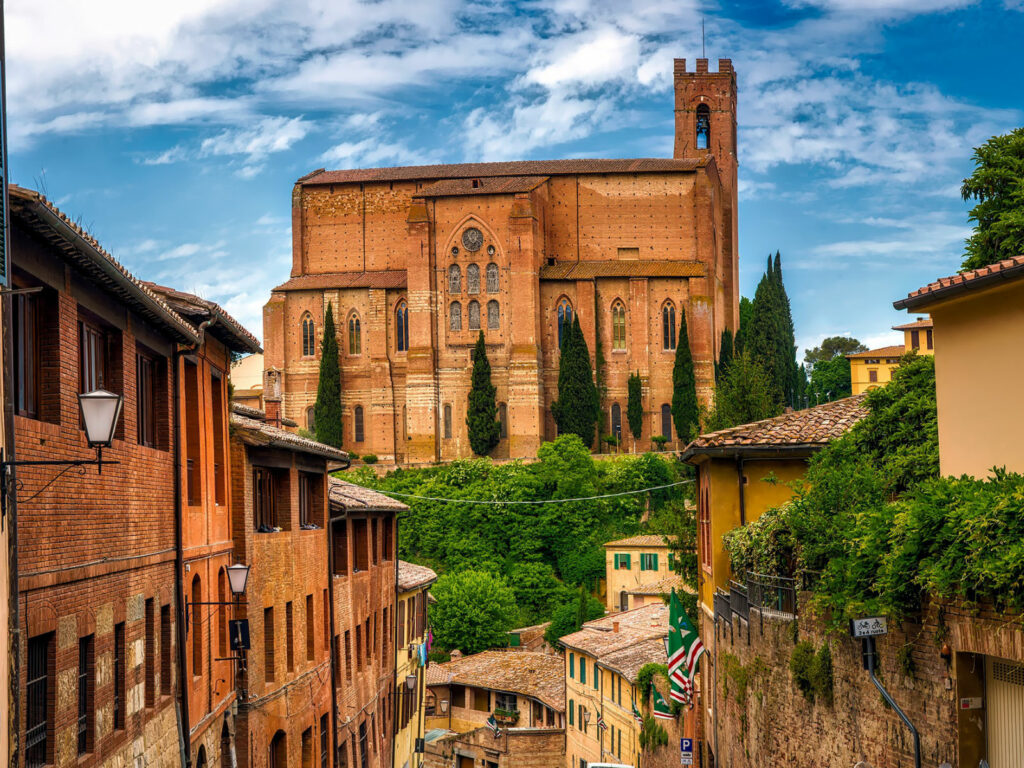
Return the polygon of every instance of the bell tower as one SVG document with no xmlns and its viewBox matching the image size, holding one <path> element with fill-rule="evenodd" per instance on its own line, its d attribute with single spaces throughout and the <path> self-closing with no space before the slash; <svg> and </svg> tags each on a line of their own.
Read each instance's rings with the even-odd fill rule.
<svg viewBox="0 0 1024 768">
<path fill-rule="evenodd" d="M 696 59 L 696 72 L 688 72 L 686 59 L 674 59 L 675 158 L 702 158 L 709 154 L 714 158 L 725 201 L 725 242 L 722 249 L 720 271 L 725 288 L 725 323 L 734 333 L 738 328 L 738 236 L 737 213 L 738 209 L 737 152 L 737 93 L 736 76 L 731 59 L 718 59 L 718 72 L 709 72 L 707 59 Z"/>
</svg>

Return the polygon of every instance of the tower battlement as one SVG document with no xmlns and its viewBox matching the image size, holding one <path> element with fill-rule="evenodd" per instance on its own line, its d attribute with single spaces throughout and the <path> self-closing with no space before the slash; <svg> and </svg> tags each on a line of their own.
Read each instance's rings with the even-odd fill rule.
<svg viewBox="0 0 1024 768">
<path fill-rule="evenodd" d="M 696 59 L 696 68 L 695 72 L 687 72 L 687 59 L 683 58 L 678 58 L 674 60 L 674 75 L 677 77 L 681 75 L 692 74 L 734 74 L 734 71 L 731 59 L 723 58 L 718 59 L 718 71 L 715 73 L 709 71 L 709 60 L 705 58 L 700 58 Z"/>
</svg>

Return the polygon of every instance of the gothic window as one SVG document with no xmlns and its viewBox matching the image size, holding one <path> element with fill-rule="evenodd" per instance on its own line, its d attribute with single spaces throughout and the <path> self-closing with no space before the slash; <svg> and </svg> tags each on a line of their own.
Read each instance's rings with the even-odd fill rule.
<svg viewBox="0 0 1024 768">
<path fill-rule="evenodd" d="M 508 437 L 507 408 L 506 403 L 498 403 L 498 417 L 500 428 L 500 438 L 504 439 Z"/>
<path fill-rule="evenodd" d="M 559 303 L 557 309 L 557 321 L 558 345 L 560 349 L 572 325 L 573 315 L 573 309 L 568 299 L 563 298 Z"/>
<path fill-rule="evenodd" d="M 444 437 L 447 439 L 451 439 L 452 435 L 452 404 L 444 404 L 443 419 Z"/>
<path fill-rule="evenodd" d="M 449 319 L 451 331 L 462 331 L 462 307 L 459 301 L 453 301 L 450 306 Z"/>
<path fill-rule="evenodd" d="M 710 112 L 709 107 L 705 104 L 701 104 L 697 107 L 696 114 L 696 149 L 709 149 L 710 143 Z"/>
<path fill-rule="evenodd" d="M 486 285 L 488 293 L 497 293 L 499 290 L 499 270 L 497 264 L 492 262 L 487 265 L 486 270 Z"/>
<path fill-rule="evenodd" d="M 468 304 L 468 326 L 469 330 L 480 330 L 481 317 L 480 304 L 475 299 Z"/>
<path fill-rule="evenodd" d="M 487 304 L 487 325 L 488 329 L 498 329 L 500 325 L 500 313 L 499 302 L 496 300 L 490 300 Z"/>
<path fill-rule="evenodd" d="M 306 427 L 308 430 L 313 431 L 315 427 L 315 408 L 311 406 L 306 408 Z"/>
<path fill-rule="evenodd" d="M 358 316 L 354 314 L 350 316 L 348 323 L 348 350 L 350 355 L 357 355 L 361 354 L 361 322 Z"/>
<path fill-rule="evenodd" d="M 611 422 L 612 434 L 617 438 L 621 438 L 621 409 L 619 403 L 614 403 L 611 408 Z"/>
<path fill-rule="evenodd" d="M 612 346 L 613 350 L 626 350 L 626 312 L 624 304 L 620 301 L 616 301 L 612 307 L 612 320 L 613 342 Z"/>
<path fill-rule="evenodd" d="M 675 350 L 676 346 L 676 313 L 674 304 L 667 302 L 662 309 L 663 350 Z"/>
<path fill-rule="evenodd" d="M 408 350 L 409 342 L 408 313 L 407 303 L 404 299 L 398 303 L 396 310 L 396 348 L 399 352 Z"/>
<path fill-rule="evenodd" d="M 364 440 L 364 421 L 363 408 L 360 404 L 354 407 L 354 441 L 361 444 Z"/>
<path fill-rule="evenodd" d="M 476 294 L 480 293 L 480 270 L 478 264 L 469 264 L 466 269 L 467 289 L 467 293 L 472 294 Z"/>
<path fill-rule="evenodd" d="M 461 282 L 462 278 L 460 265 L 456 264 L 452 264 L 449 268 L 448 276 L 449 284 L 449 293 L 453 294 L 457 294 L 461 293 Z"/>
<path fill-rule="evenodd" d="M 302 356 L 315 356 L 315 325 L 311 315 L 308 312 L 303 315 L 301 326 L 302 332 Z"/>
<path fill-rule="evenodd" d="M 661 406 L 661 427 L 662 433 L 668 440 L 672 440 L 672 418 L 671 405 L 666 403 Z"/>
</svg>

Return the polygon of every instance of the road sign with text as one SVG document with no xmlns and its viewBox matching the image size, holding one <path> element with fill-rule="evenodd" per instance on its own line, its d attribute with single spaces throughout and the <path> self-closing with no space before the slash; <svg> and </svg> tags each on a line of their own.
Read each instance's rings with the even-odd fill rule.
<svg viewBox="0 0 1024 768">
<path fill-rule="evenodd" d="M 851 619 L 850 624 L 852 637 L 857 638 L 862 638 L 879 636 L 887 634 L 887 621 L 885 617 L 864 617 L 866 618 Z"/>
</svg>

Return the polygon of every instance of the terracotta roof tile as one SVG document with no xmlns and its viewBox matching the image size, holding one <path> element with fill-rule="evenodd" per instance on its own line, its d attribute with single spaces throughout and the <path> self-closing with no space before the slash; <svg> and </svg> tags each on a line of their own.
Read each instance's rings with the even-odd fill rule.
<svg viewBox="0 0 1024 768">
<path fill-rule="evenodd" d="M 83 270 L 90 279 L 158 325 L 170 329 L 178 340 L 190 343 L 198 342 L 197 330 L 190 323 L 171 308 L 168 303 L 139 280 L 101 246 L 95 238 L 54 205 L 41 193 L 12 184 L 8 186 L 12 217 L 20 219 L 49 242 L 59 246 L 65 258 Z"/>
<path fill-rule="evenodd" d="M 342 511 L 353 510 L 388 511 L 401 512 L 408 509 L 407 505 L 390 497 L 369 488 L 331 477 L 329 481 L 329 498 L 332 509 L 337 508 Z"/>
<path fill-rule="evenodd" d="M 564 663 L 560 655 L 526 651 L 486 651 L 481 653 L 428 666 L 426 678 L 427 685 L 466 685 L 532 696 L 560 713 L 565 711 Z"/>
<path fill-rule="evenodd" d="M 711 163 L 711 155 L 695 159 L 639 158 L 633 159 L 567 159 L 544 161 L 523 161 L 451 164 L 325 171 L 304 176 L 297 182 L 304 185 L 380 181 L 474 178 L 506 176 L 537 176 L 618 173 L 692 172 Z"/>
<path fill-rule="evenodd" d="M 310 274 L 294 277 L 271 290 L 277 291 L 322 290 L 326 289 L 355 288 L 397 289 L 407 287 L 407 274 L 405 270 L 391 270 L 385 271 Z"/>
<path fill-rule="evenodd" d="M 941 278 L 912 292 L 905 298 L 894 302 L 894 308 L 914 310 L 930 305 L 948 296 L 968 291 L 980 289 L 996 282 L 1024 277 L 1024 255 L 1018 255 L 981 268 Z"/>
<path fill-rule="evenodd" d="M 659 595 L 667 595 L 671 593 L 672 589 L 682 592 L 688 592 L 692 594 L 693 590 L 685 585 L 678 574 L 673 574 L 660 580 L 631 588 L 626 588 L 626 593 L 631 594 L 648 596 Z"/>
<path fill-rule="evenodd" d="M 639 535 L 608 542 L 602 545 L 606 547 L 615 546 L 637 546 L 666 547 L 668 546 L 661 535 Z"/>
<path fill-rule="evenodd" d="M 340 450 L 255 419 L 241 415 L 234 408 L 229 420 L 233 436 L 237 436 L 246 445 L 278 447 L 288 450 L 320 456 L 329 460 L 344 462 L 348 462 L 348 454 Z"/>
<path fill-rule="evenodd" d="M 901 344 L 857 353 L 852 353 L 845 356 L 848 358 L 870 358 L 893 357 L 902 357 L 906 352 L 905 345 Z"/>
<path fill-rule="evenodd" d="M 668 633 L 669 608 L 660 601 L 628 611 L 613 614 L 585 623 L 579 631 L 560 638 L 560 642 L 567 648 L 585 653 L 595 658 L 600 664 L 616 671 L 633 680 L 640 668 L 649 662 L 666 663 L 666 653 L 663 639 Z M 615 632 L 616 622 L 619 628 Z"/>
<path fill-rule="evenodd" d="M 400 592 L 404 592 L 421 587 L 434 582 L 437 578 L 437 574 L 431 569 L 425 566 L 420 565 L 401 560 L 399 560 L 398 565 L 397 587 Z"/>
<path fill-rule="evenodd" d="M 933 320 L 929 317 L 925 317 L 903 325 L 893 326 L 892 329 L 900 331 L 933 328 Z"/>
<path fill-rule="evenodd" d="M 702 435 L 688 445 L 680 457 L 685 461 L 695 456 L 755 452 L 759 449 L 816 449 L 841 436 L 868 413 L 864 404 L 866 395 L 862 394 L 809 408 L 784 414 L 776 417 Z"/>
<path fill-rule="evenodd" d="M 176 311 L 197 325 L 212 318 L 216 321 L 208 328 L 207 332 L 223 341 L 228 348 L 238 352 L 262 353 L 262 349 L 257 338 L 215 302 L 184 292 L 144 280 L 143 284 L 163 299 Z"/>
<path fill-rule="evenodd" d="M 427 186 L 414 194 L 413 198 L 498 194 L 512 194 L 529 192 L 548 180 L 549 176 L 490 176 L 477 179 L 464 178 L 458 179 L 443 179 Z"/>
<path fill-rule="evenodd" d="M 587 261 L 557 262 L 552 265 L 543 265 L 540 270 L 540 280 L 584 280 L 599 277 L 701 277 L 705 275 L 705 268 L 702 263 L 695 261 L 657 260 L 625 260 L 621 261 Z"/>
</svg>

